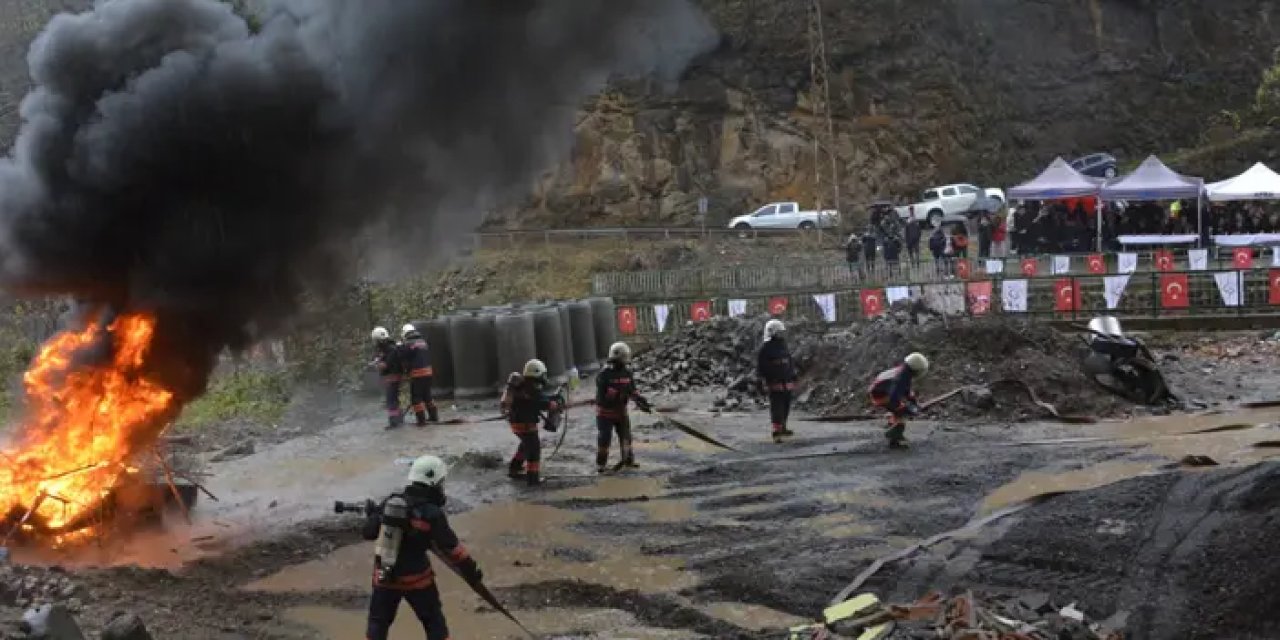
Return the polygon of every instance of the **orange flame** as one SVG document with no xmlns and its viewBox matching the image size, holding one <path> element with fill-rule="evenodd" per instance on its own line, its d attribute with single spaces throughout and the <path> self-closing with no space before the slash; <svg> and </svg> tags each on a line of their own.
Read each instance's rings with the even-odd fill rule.
<svg viewBox="0 0 1280 640">
<path fill-rule="evenodd" d="M 127 464 L 157 440 L 174 407 L 174 393 L 140 375 L 155 332 L 155 317 L 142 314 L 119 314 L 106 329 L 110 335 L 111 357 L 85 362 L 86 351 L 101 345 L 102 320 L 79 331 L 66 331 L 51 338 L 43 347 L 24 377 L 28 416 L 12 443 L 13 451 L 0 451 L 0 517 L 29 514 L 28 522 L 36 523 L 46 532 L 57 533 L 89 515 L 131 469 Z"/>
</svg>

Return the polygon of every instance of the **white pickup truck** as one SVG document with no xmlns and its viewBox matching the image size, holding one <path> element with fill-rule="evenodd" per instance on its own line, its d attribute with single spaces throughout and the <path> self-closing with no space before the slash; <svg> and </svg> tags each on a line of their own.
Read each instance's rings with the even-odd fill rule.
<svg viewBox="0 0 1280 640">
<path fill-rule="evenodd" d="M 1003 190 L 996 188 L 981 189 L 971 184 L 953 184 L 927 189 L 922 193 L 921 201 L 915 204 L 896 208 L 897 213 L 904 221 L 913 219 L 926 223 L 933 228 L 945 223 L 967 222 L 969 213 L 985 210 L 997 211 L 1004 206 L 1006 199 Z"/>
<path fill-rule="evenodd" d="M 777 202 L 765 205 L 752 213 L 733 218 L 727 226 L 731 229 L 741 230 L 760 229 L 798 229 L 831 228 L 838 227 L 839 215 L 836 210 L 810 211 L 801 211 L 797 202 Z"/>
</svg>

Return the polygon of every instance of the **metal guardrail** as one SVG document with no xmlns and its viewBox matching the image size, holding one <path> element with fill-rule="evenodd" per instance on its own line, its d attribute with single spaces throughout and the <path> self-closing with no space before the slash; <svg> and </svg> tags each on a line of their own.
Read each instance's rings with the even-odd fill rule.
<svg viewBox="0 0 1280 640">
<path fill-rule="evenodd" d="M 572 243 L 590 240 L 611 239 L 623 241 L 698 240 L 737 238 L 751 239 L 762 238 L 787 238 L 844 240 L 845 235 L 838 229 L 763 229 L 739 230 L 716 227 L 618 227 L 610 228 L 555 229 L 539 230 L 492 230 L 473 233 L 473 249 L 495 249 Z"/>
<path fill-rule="evenodd" d="M 1273 285 L 1272 269 L 1222 270 L 1205 271 L 1141 272 L 1131 274 L 1117 307 L 1108 309 L 1105 295 L 1106 275 L 1069 275 L 1034 277 L 989 278 L 980 275 L 970 280 L 906 285 L 913 299 L 923 298 L 954 303 L 958 314 L 969 315 L 1001 314 L 1041 321 L 1085 321 L 1098 315 L 1111 315 L 1124 319 L 1156 319 L 1265 316 L 1280 317 L 1280 288 Z M 836 321 L 845 323 L 875 316 L 885 311 L 863 305 L 863 293 L 884 290 L 878 287 L 835 291 L 818 289 L 770 296 L 744 295 L 672 298 L 661 303 L 623 299 L 617 301 L 619 310 L 628 309 L 634 311 L 635 331 L 629 334 L 619 325 L 620 334 L 641 340 L 651 340 L 664 333 L 670 333 L 691 322 L 694 303 L 709 303 L 712 316 L 727 316 L 729 300 L 745 300 L 745 316 L 770 314 L 770 305 L 785 299 L 786 311 L 776 316 L 786 319 L 823 319 L 815 295 L 833 294 L 836 304 Z M 1004 279 L 1024 279 L 1028 282 L 1027 311 L 1007 311 L 1001 295 Z M 1230 273 L 1242 294 L 1238 305 L 1232 307 L 1224 302 L 1216 278 L 1217 273 Z M 1185 306 L 1170 306 L 1162 296 L 1163 286 L 1186 276 Z M 969 285 L 984 282 L 992 284 L 985 311 Z M 1079 295 L 1078 304 L 1059 300 L 1062 287 L 1069 284 Z M 667 306 L 667 319 L 663 333 L 658 331 L 655 308 L 660 304 Z"/>
<path fill-rule="evenodd" d="M 596 273 L 592 279 L 592 295 L 639 300 L 663 300 L 680 297 L 786 293 L 794 291 L 833 290 L 893 284 L 911 284 L 948 281 L 963 276 L 959 259 L 937 261 L 927 258 L 916 262 L 904 260 L 894 264 L 878 261 L 871 265 L 831 260 L 821 263 L 782 265 L 736 265 L 688 269 Z M 965 260 L 972 274 L 1011 278 L 1043 276 L 1053 274 L 1054 255 L 995 258 L 969 258 Z M 1119 254 L 1056 254 L 1069 258 L 1070 270 L 1065 275 L 1090 275 L 1090 259 L 1100 256 L 1106 273 L 1115 274 L 1119 266 Z M 1210 250 L 1206 268 L 1211 269 L 1229 268 L 1232 264 L 1233 254 L 1227 250 L 1215 252 Z M 1137 253 L 1137 273 L 1156 272 L 1157 250 Z M 1172 259 L 1167 270 L 1191 270 L 1187 251 L 1170 251 Z M 1269 262 L 1270 256 L 1263 253 L 1254 262 Z"/>
</svg>

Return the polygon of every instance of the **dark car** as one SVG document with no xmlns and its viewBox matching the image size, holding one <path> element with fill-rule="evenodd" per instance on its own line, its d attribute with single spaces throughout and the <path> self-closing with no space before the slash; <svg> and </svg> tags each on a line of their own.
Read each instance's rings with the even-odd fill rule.
<svg viewBox="0 0 1280 640">
<path fill-rule="evenodd" d="M 1116 158 L 1109 154 L 1103 153 L 1096 153 L 1081 157 L 1070 162 L 1070 166 L 1085 175 L 1100 178 L 1114 178 L 1118 174 Z"/>
</svg>

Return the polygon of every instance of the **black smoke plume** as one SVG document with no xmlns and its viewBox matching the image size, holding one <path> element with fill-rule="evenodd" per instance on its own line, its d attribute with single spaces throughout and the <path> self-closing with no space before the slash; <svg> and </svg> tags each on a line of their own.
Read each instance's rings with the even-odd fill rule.
<svg viewBox="0 0 1280 640">
<path fill-rule="evenodd" d="M 224 2 L 213 0 L 99 0 L 90 13 L 57 15 L 32 45 L 28 58 L 34 88 L 20 106 L 23 125 L 10 157 L 0 162 L 0 279 L 8 289 L 29 294 L 71 296 L 99 308 L 152 311 L 159 319 L 153 366 L 163 382 L 186 399 L 202 393 L 218 353 L 282 331 L 305 290 L 348 283 L 356 252 L 405 250 L 400 257 L 419 260 L 479 225 L 485 207 L 528 188 L 534 177 L 567 152 L 576 108 L 615 75 L 656 73 L 671 80 L 715 38 L 704 18 L 685 0 L 269 0 L 260 8 L 256 33 Z M 372 228 L 386 231 L 368 244 L 358 241 Z"/>
</svg>

